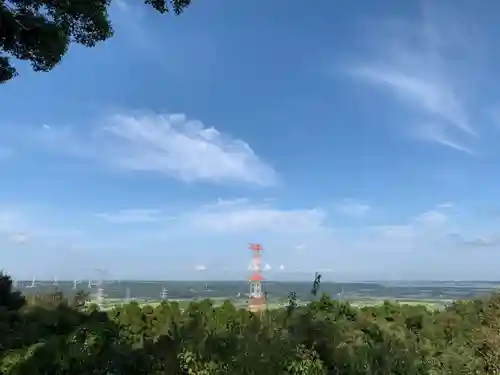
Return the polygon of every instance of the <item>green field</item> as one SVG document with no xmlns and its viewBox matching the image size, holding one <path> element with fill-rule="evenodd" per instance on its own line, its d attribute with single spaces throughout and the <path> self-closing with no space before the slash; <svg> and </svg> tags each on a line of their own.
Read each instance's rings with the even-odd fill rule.
<svg viewBox="0 0 500 375">
<path fill-rule="evenodd" d="M 372 282 L 344 283 L 322 282 L 320 292 L 350 303 L 354 306 L 360 307 L 380 304 L 384 301 L 389 301 L 412 305 L 423 305 L 431 309 L 441 309 L 451 301 L 475 298 L 491 294 L 497 289 L 500 283 L 496 282 L 487 283 L 479 281 L 457 282 L 436 281 L 426 282 L 414 282 L 399 283 L 391 282 Z M 105 299 L 101 307 L 106 310 L 133 300 L 142 305 L 156 306 L 160 303 L 162 290 L 168 287 L 168 300 L 179 302 L 181 309 L 185 309 L 191 301 L 197 301 L 209 299 L 217 306 L 227 299 L 240 309 L 247 306 L 245 297 L 248 290 L 248 281 L 155 281 L 107 280 L 103 285 Z M 310 300 L 320 298 L 311 296 L 311 282 L 289 282 L 267 281 L 263 283 L 263 289 L 267 294 L 269 310 L 286 306 L 290 293 L 294 292 L 300 304 L 306 303 Z M 78 292 L 72 281 L 60 281 L 56 288 L 51 281 L 38 282 L 35 288 L 26 288 L 22 285 L 29 285 L 32 281 L 18 281 L 18 287 L 25 295 L 49 293 L 53 292 L 55 288 L 70 298 Z M 84 286 L 80 289 L 84 293 L 88 293 L 91 300 L 95 301 L 97 294 L 97 288 Z"/>
<path fill-rule="evenodd" d="M 416 306 L 420 305 L 432 310 L 444 309 L 445 305 L 453 301 L 448 299 L 444 300 L 432 299 L 427 300 L 395 299 L 385 299 L 365 298 L 367 299 L 345 300 L 342 301 L 348 302 L 355 307 L 362 307 L 379 305 L 387 301 L 403 304 Z M 228 300 L 238 308 L 247 308 L 247 301 L 243 299 L 237 300 L 233 300 L 222 297 L 209 298 L 213 302 L 214 306 L 220 306 L 224 301 Z M 114 299 L 105 299 L 101 307 L 104 310 L 108 310 L 118 306 L 126 304 L 134 300 Z M 274 309 L 286 307 L 287 301 L 283 299 L 272 299 L 267 301 L 267 309 Z M 190 303 L 196 301 L 196 299 L 170 299 L 168 300 L 177 302 L 182 310 L 186 309 Z M 135 300 L 142 308 L 143 307 L 148 305 L 154 308 L 158 306 L 161 302 L 161 300 L 151 300 L 147 301 Z M 311 302 L 302 300 L 298 303 L 302 305 Z"/>
</svg>

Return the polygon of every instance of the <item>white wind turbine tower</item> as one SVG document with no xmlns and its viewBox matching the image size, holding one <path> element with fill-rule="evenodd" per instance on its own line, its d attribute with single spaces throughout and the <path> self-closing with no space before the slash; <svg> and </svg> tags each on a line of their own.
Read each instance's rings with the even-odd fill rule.
<svg viewBox="0 0 500 375">
<path fill-rule="evenodd" d="M 336 295 L 339 297 L 341 298 L 339 299 L 343 299 L 344 293 L 344 286 L 342 286 L 341 292 Z"/>
<path fill-rule="evenodd" d="M 52 285 L 54 286 L 58 286 L 58 284 L 59 286 L 57 277 L 54 273 Z"/>
<path fill-rule="evenodd" d="M 33 274 L 32 282 L 31 284 L 26 286 L 26 288 L 35 288 L 36 286 L 36 278 Z"/>
</svg>

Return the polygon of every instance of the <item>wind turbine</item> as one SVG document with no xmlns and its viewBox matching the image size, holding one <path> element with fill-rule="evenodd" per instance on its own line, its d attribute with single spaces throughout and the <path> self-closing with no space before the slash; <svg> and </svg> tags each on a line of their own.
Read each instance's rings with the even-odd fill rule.
<svg viewBox="0 0 500 375">
<path fill-rule="evenodd" d="M 34 275 L 33 274 L 32 282 L 31 284 L 26 286 L 26 288 L 35 288 L 36 286 L 36 279 Z"/>
<path fill-rule="evenodd" d="M 336 295 L 340 297 L 340 299 L 343 299 L 344 291 L 344 287 L 342 286 L 341 292 Z"/>
</svg>

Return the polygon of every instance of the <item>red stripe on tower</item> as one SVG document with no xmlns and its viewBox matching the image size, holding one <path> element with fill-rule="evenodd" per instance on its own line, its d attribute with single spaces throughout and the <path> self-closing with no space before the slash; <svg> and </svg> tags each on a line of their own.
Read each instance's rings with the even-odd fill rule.
<svg viewBox="0 0 500 375">
<path fill-rule="evenodd" d="M 249 279 L 250 288 L 249 297 L 249 307 L 250 311 L 257 312 L 261 311 L 265 309 L 265 301 L 262 292 L 262 287 L 261 283 L 264 279 L 261 273 L 261 255 L 262 247 L 260 244 L 250 243 L 248 247 L 252 252 L 252 258 L 250 267 L 251 273 Z"/>
<path fill-rule="evenodd" d="M 248 247 L 249 247 L 249 249 L 255 252 L 261 251 L 262 248 L 260 244 L 250 243 Z"/>
</svg>

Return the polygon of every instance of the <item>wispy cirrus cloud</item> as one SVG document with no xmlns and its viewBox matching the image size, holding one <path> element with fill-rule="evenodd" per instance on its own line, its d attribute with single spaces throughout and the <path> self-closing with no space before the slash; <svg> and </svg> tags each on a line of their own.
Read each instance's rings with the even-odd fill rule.
<svg viewBox="0 0 500 375">
<path fill-rule="evenodd" d="M 158 209 L 125 209 L 117 212 L 111 213 L 97 213 L 96 216 L 100 218 L 109 223 L 122 224 L 156 223 L 167 219 L 162 213 L 162 211 Z"/>
<path fill-rule="evenodd" d="M 79 127 L 48 125 L 24 131 L 23 142 L 29 142 L 40 150 L 67 154 L 72 156 L 97 161 L 121 169 L 161 174 L 187 182 L 202 181 L 217 183 L 246 183 L 263 186 L 274 185 L 278 179 L 276 171 L 268 164 L 256 155 L 255 151 L 244 141 L 232 137 L 204 124 L 200 121 L 188 119 L 185 114 L 149 114 L 119 114 L 107 117 L 99 122 L 100 126 L 86 127 Z"/>
<path fill-rule="evenodd" d="M 410 110 L 409 116 L 414 118 L 409 125 L 407 118 L 401 120 L 403 131 L 420 140 L 433 142 L 471 155 L 475 153 L 469 144 L 478 136 L 479 132 L 474 123 L 474 117 L 470 109 L 468 90 L 473 75 L 478 71 L 477 55 L 481 53 L 473 39 L 478 36 L 469 29 L 470 22 L 461 19 L 453 9 L 443 11 L 434 3 L 423 1 L 420 16 L 417 20 L 386 20 L 375 25 L 366 38 L 371 41 L 375 51 L 366 58 L 366 50 L 362 62 L 353 64 L 349 71 L 351 76 L 367 83 L 385 90 Z"/>
<path fill-rule="evenodd" d="M 112 142 L 114 152 L 110 155 L 112 162 L 121 167 L 134 170 L 149 170 L 173 175 L 185 181 L 208 180 L 219 182 L 230 181 L 237 181 L 265 185 L 274 183 L 276 176 L 274 170 L 259 159 L 249 145 L 243 141 L 235 139 L 221 133 L 214 128 L 205 126 L 200 120 L 188 120 L 184 114 L 172 114 L 170 115 L 142 116 L 134 117 L 121 115 L 113 116 L 104 128 L 105 133 Z"/>
<path fill-rule="evenodd" d="M 443 146 L 445 146 L 470 155 L 476 155 L 477 153 L 467 146 L 461 143 L 450 136 L 446 132 L 446 127 L 433 123 L 426 123 L 416 127 L 413 132 L 414 138 L 424 141 L 428 141 L 437 143 Z"/>
<path fill-rule="evenodd" d="M 267 203 L 255 203 L 245 200 L 238 200 L 234 201 L 220 201 L 214 204 L 205 205 L 200 208 L 185 215 L 182 221 L 195 230 L 206 231 L 220 233 L 233 233 L 255 231 L 269 231 L 282 233 L 287 232 L 309 232 L 314 233 L 325 229 L 325 221 L 327 213 L 319 208 L 303 209 L 280 209 L 272 206 Z"/>
<path fill-rule="evenodd" d="M 171 231 L 179 230 L 185 233 L 205 233 L 222 235 L 227 234 L 241 234 L 253 232 L 274 233 L 316 233 L 327 230 L 327 226 L 325 221 L 328 214 L 324 209 L 317 208 L 284 209 L 271 205 L 268 201 L 256 202 L 241 198 L 243 199 L 225 200 L 219 199 L 212 203 L 208 203 L 192 209 L 174 213 L 158 208 L 150 209 L 126 209 L 111 213 L 97 213 L 95 216 L 108 222 L 118 224 L 140 223 L 149 224 L 161 223 Z M 297 245 L 297 249 L 305 249 L 305 245 Z"/>
</svg>

